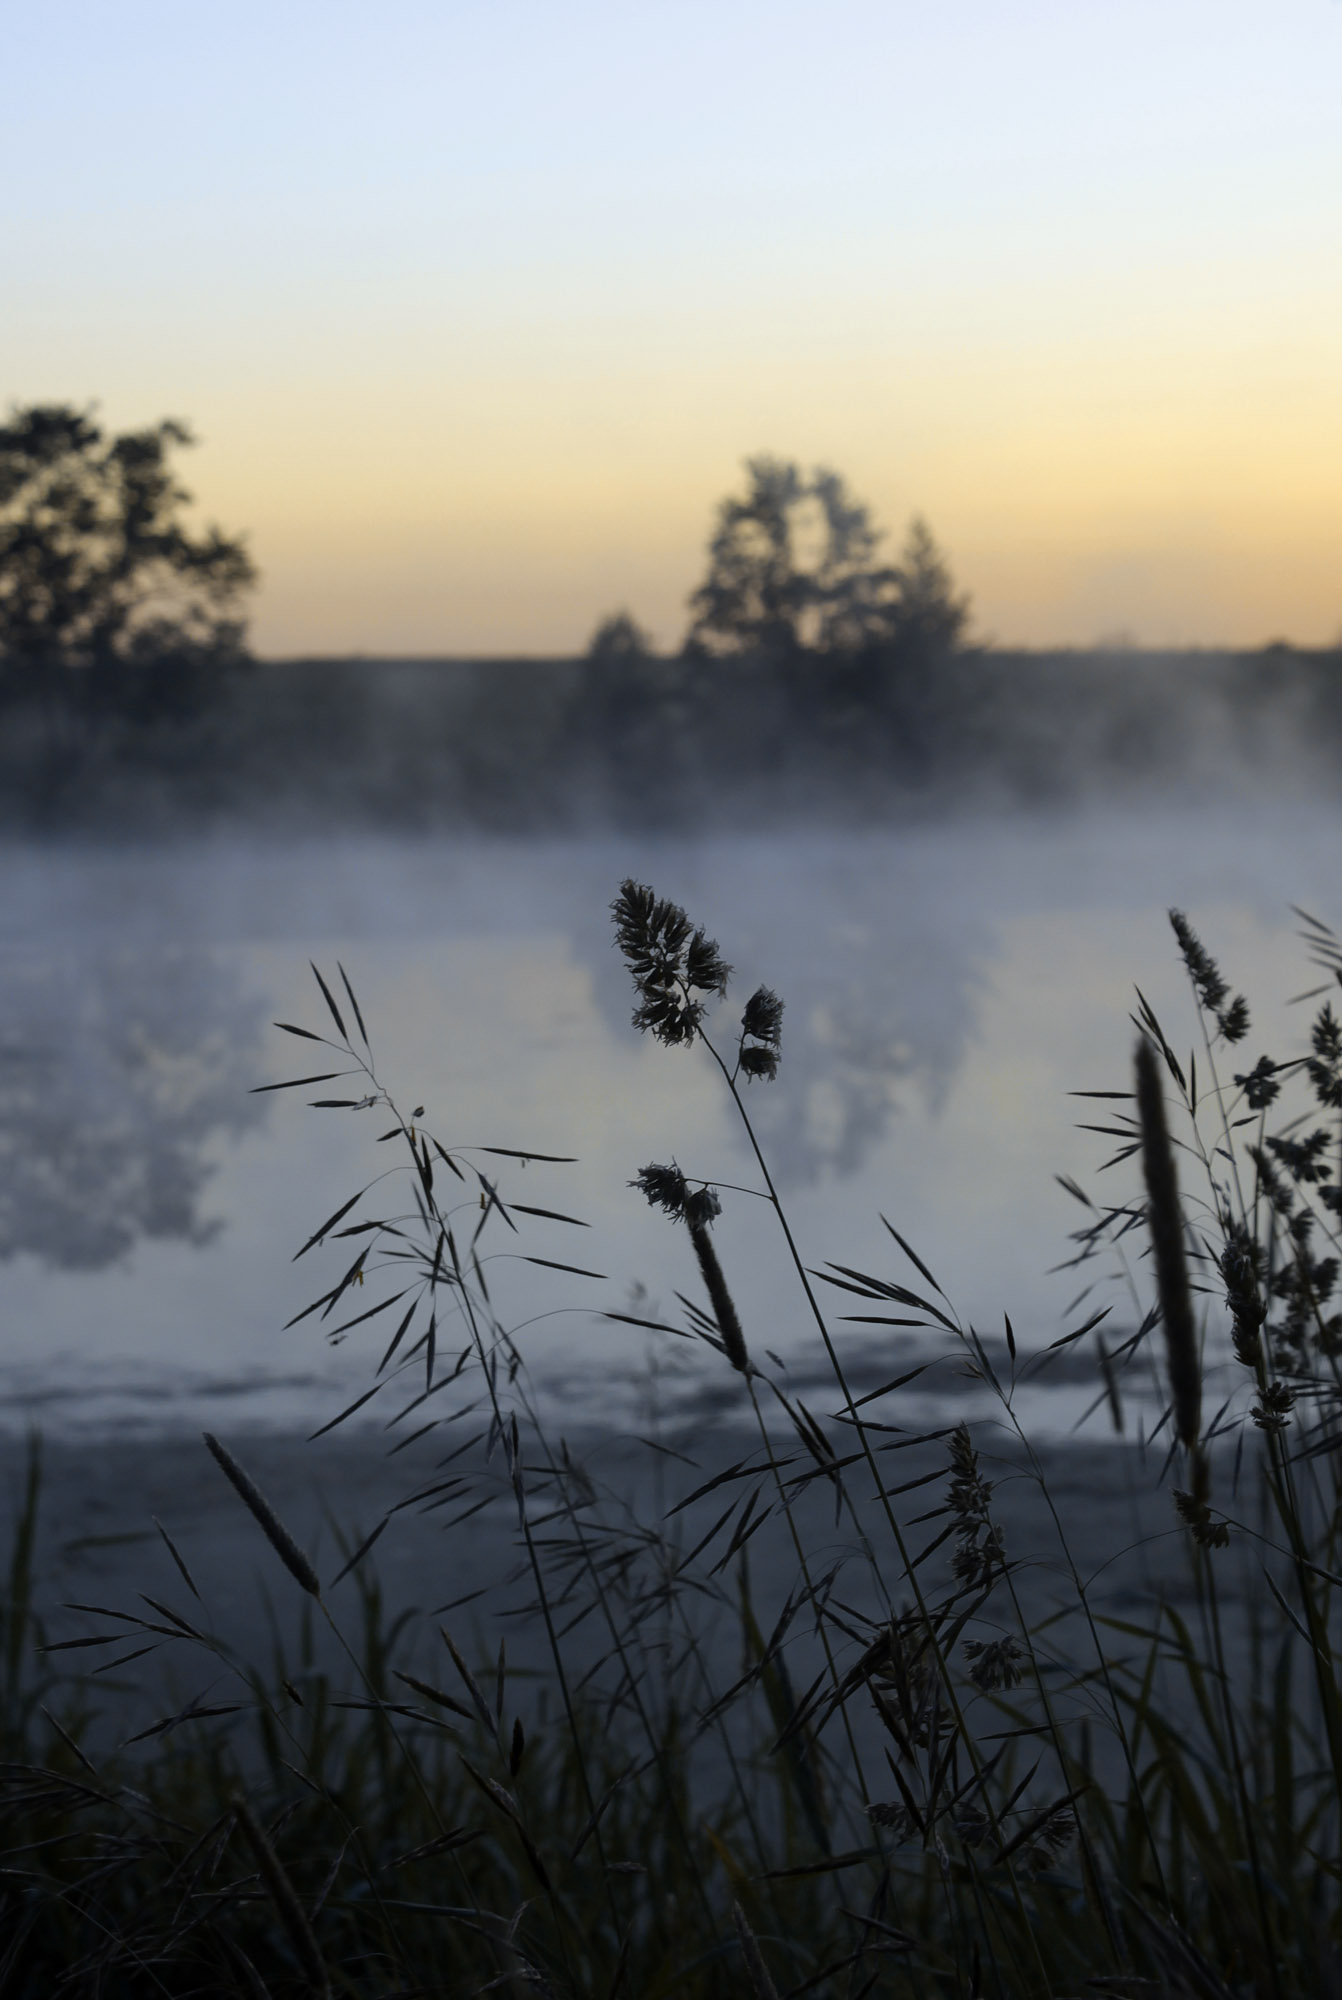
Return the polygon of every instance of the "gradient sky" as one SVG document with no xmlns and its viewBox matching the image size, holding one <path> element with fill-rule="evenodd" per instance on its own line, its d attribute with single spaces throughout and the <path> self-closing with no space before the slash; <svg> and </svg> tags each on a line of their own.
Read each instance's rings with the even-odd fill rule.
<svg viewBox="0 0 1342 2000">
<path fill-rule="evenodd" d="M 1342 625 L 1342 13 L 1340 0 L 827 0 L 548 0 L 241 1 L 228 10 L 135 0 L 51 0 L 8 12 L 0 150 L 0 390 L 10 401 L 96 401 L 115 428 L 182 414 L 200 434 L 187 474 L 209 517 L 248 531 L 264 576 L 253 636 L 263 653 L 556 651 L 580 648 L 601 612 L 626 603 L 665 645 L 678 640 L 715 506 L 754 450 L 836 465 L 896 535 L 922 509 L 974 597 L 979 631 L 1002 642 L 1331 640 Z"/>
</svg>

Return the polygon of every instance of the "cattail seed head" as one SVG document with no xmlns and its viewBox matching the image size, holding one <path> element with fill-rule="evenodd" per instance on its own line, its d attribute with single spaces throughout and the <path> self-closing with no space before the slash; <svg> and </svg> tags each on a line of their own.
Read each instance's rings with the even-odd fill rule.
<svg viewBox="0 0 1342 2000">
<path fill-rule="evenodd" d="M 750 1364 L 743 1329 L 706 1227 L 702 1224 L 691 1220 L 689 1226 L 691 1239 L 710 1300 L 727 1357 L 738 1373 L 749 1374 Z"/>
<path fill-rule="evenodd" d="M 1176 1434 L 1185 1448 L 1195 1448 L 1200 1434 L 1201 1372 L 1186 1261 L 1183 1224 L 1174 1156 L 1166 1121 L 1164 1100 L 1155 1049 L 1145 1036 L 1138 1041 L 1135 1058 L 1136 1092 L 1141 1133 L 1143 1166 L 1148 1198 L 1148 1223 L 1166 1343 L 1167 1361 Z"/>
<path fill-rule="evenodd" d="M 721 1212 L 721 1201 L 715 1189 L 705 1186 L 693 1190 L 674 1161 L 669 1165 L 653 1163 L 642 1169 L 630 1185 L 638 1187 L 652 1205 L 660 1207 L 670 1216 L 685 1221 L 711 1302 L 724 1349 L 734 1368 L 744 1374 L 751 1370 L 743 1330 L 709 1234 L 709 1226 Z"/>
<path fill-rule="evenodd" d="M 312 1563 L 283 1525 L 260 1490 L 225 1446 L 210 1433 L 202 1433 L 205 1444 L 260 1526 L 281 1560 L 304 1590 L 318 1598 L 321 1593 L 321 1584 Z"/>
</svg>

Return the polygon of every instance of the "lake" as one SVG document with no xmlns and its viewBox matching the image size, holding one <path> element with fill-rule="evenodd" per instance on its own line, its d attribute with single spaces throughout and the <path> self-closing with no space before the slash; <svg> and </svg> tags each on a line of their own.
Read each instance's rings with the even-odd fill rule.
<svg viewBox="0 0 1342 2000">
<path fill-rule="evenodd" d="M 692 839 L 186 838 L 153 846 L 9 844 L 0 894 L 4 1423 L 72 1434 L 213 1427 L 315 1428 L 365 1387 L 386 1343 L 382 1318 L 331 1347 L 316 1319 L 281 1328 L 344 1268 L 337 1249 L 291 1261 L 302 1241 L 353 1191 L 396 1164 L 377 1144 L 387 1113 L 311 1110 L 308 1100 L 344 1086 L 250 1095 L 251 1086 L 329 1067 L 270 1022 L 328 1025 L 308 964 L 347 970 L 367 1020 L 381 1082 L 444 1143 L 484 1169 L 506 1198 L 583 1219 L 589 1228 L 530 1216 L 516 1238 L 494 1219 L 480 1241 L 492 1294 L 552 1411 L 624 1425 L 655 1395 L 683 1408 L 732 1394 L 722 1361 L 700 1344 L 644 1334 L 604 1312 L 684 1322 L 677 1294 L 702 1297 L 687 1238 L 627 1185 L 650 1160 L 744 1190 L 759 1184 L 733 1108 L 703 1051 L 662 1049 L 631 1029 L 632 986 L 612 946 L 608 904 L 626 874 L 683 903 L 736 968 L 723 1036 L 760 982 L 785 999 L 781 1076 L 747 1094 L 808 1265 L 845 1265 L 923 1287 L 880 1218 L 912 1244 L 963 1316 L 999 1342 L 1007 1312 L 1022 1350 L 1047 1345 L 1101 1302 L 1130 1327 L 1132 1306 L 1103 1287 L 1067 1315 L 1085 1279 L 1057 1269 L 1084 1214 L 1055 1176 L 1119 1196 L 1137 1185 L 1131 1164 L 1097 1174 L 1112 1145 L 1075 1127 L 1095 1113 L 1069 1091 L 1127 1087 L 1136 985 L 1182 1049 L 1196 1028 L 1165 910 L 1180 905 L 1255 1011 L 1242 1065 L 1300 1044 L 1307 1016 L 1286 1002 L 1312 983 L 1291 903 L 1337 920 L 1342 816 L 1311 803 L 944 819 L 895 830 Z M 777 1354 L 798 1382 L 813 1379 L 815 1338 L 765 1204 L 725 1187 L 716 1241 L 753 1347 Z M 842 1320 L 863 1302 L 822 1287 L 838 1339 L 864 1381 L 896 1374 L 921 1336 Z M 1034 1426 L 1062 1435 L 1093 1400 L 1094 1384 L 1079 1366 L 1028 1402 Z M 519 1164 L 473 1146 L 576 1156 L 576 1165 Z M 966 1389 L 945 1383 L 923 1399 L 933 1414 Z"/>
</svg>

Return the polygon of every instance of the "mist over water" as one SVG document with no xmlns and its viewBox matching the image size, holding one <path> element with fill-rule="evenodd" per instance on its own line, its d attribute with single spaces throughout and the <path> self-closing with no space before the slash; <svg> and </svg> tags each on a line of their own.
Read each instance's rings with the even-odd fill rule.
<svg viewBox="0 0 1342 2000">
<path fill-rule="evenodd" d="M 1183 906 L 1255 1011 L 1245 1062 L 1296 1047 L 1308 1023 L 1285 1005 L 1310 979 L 1290 904 L 1335 918 L 1342 812 L 1314 802 L 1229 808 L 964 815 L 905 829 L 759 836 L 405 839 L 359 833 L 286 841 L 229 835 L 141 846 L 13 841 L 5 852 L 0 922 L 5 1335 L 0 1373 L 7 1424 L 177 1426 L 189 1419 L 313 1428 L 365 1387 L 385 1344 L 380 1321 L 332 1348 L 313 1319 L 282 1333 L 283 1322 L 335 1280 L 338 1252 L 291 1263 L 298 1245 L 341 1201 L 392 1164 L 375 1146 L 386 1115 L 308 1109 L 313 1090 L 248 1096 L 250 1085 L 313 1072 L 312 1047 L 268 1028 L 278 1018 L 321 1029 L 321 1002 L 306 963 L 344 964 L 363 1004 L 384 1084 L 450 1148 L 498 1146 L 577 1156 L 572 1167 L 494 1160 L 504 1195 L 585 1219 L 588 1230 L 535 1219 L 517 1243 L 493 1224 L 482 1241 L 491 1291 L 551 1406 L 571 1416 L 627 1422 L 639 1406 L 646 1336 L 600 1317 L 604 1309 L 682 1321 L 677 1292 L 698 1295 L 688 1244 L 627 1185 L 641 1165 L 674 1158 L 693 1177 L 757 1185 L 734 1113 L 702 1052 L 660 1049 L 631 1030 L 628 976 L 611 945 L 608 902 L 626 874 L 683 903 L 736 967 L 723 1033 L 757 983 L 786 1000 L 780 1080 L 750 1086 L 749 1105 L 787 1197 L 806 1261 L 914 1278 L 880 1220 L 885 1215 L 926 1261 L 963 1317 L 996 1338 L 1008 1311 L 1022 1348 L 1057 1338 L 1080 1281 L 1056 1272 L 1082 1213 L 1054 1176 L 1117 1196 L 1133 1170 L 1095 1173 L 1113 1148 L 1074 1126 L 1091 1113 L 1067 1091 L 1127 1086 L 1134 983 L 1183 1047 L 1194 1023 L 1164 910 Z M 726 1190 L 717 1239 L 751 1338 L 806 1380 L 814 1349 L 764 1204 Z M 664 1335 L 662 1396 L 681 1408 L 730 1396 L 717 1356 Z M 852 1300 L 836 1290 L 825 1302 L 859 1377 L 894 1375 L 918 1336 L 842 1321 Z M 1065 1430 L 1092 1398 L 1088 1378 L 1035 1394 L 1033 1421 Z M 601 1282 L 524 1262 L 529 1254 L 607 1274 Z"/>
</svg>

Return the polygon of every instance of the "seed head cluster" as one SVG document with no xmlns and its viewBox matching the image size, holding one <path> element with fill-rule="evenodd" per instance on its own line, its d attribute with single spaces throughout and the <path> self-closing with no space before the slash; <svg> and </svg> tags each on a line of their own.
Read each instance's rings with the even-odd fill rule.
<svg viewBox="0 0 1342 2000">
<path fill-rule="evenodd" d="M 1023 1677 L 1026 1654 L 1015 1637 L 1008 1635 L 999 1640 L 987 1642 L 967 1641 L 964 1646 L 965 1655 L 970 1662 L 970 1678 L 976 1686 L 985 1691 L 1006 1690 L 1015 1687 Z"/>
<path fill-rule="evenodd" d="M 1320 1106 L 1332 1110 L 1342 1109 L 1342 1028 L 1329 1005 L 1325 1004 L 1314 1022 L 1311 1033 L 1312 1056 L 1306 1060 L 1306 1070 Z"/>
<path fill-rule="evenodd" d="M 776 1078 L 780 1054 L 781 1028 L 784 1003 L 770 988 L 760 986 L 747 1002 L 741 1024 L 740 1068 L 748 1079 L 764 1078 L 771 1081 Z"/>
<path fill-rule="evenodd" d="M 1242 995 L 1232 997 L 1229 987 L 1215 961 L 1207 951 L 1181 911 L 1172 908 L 1168 914 L 1187 970 L 1201 1006 L 1215 1017 L 1218 1033 L 1229 1045 L 1242 1041 L 1248 1032 L 1250 1023 L 1247 1003 Z"/>
<path fill-rule="evenodd" d="M 1268 1314 L 1262 1291 L 1262 1258 L 1260 1248 L 1245 1225 L 1227 1214 L 1223 1219 L 1224 1246 L 1218 1261 L 1225 1290 L 1226 1303 L 1231 1315 L 1233 1350 L 1240 1364 L 1256 1373 L 1262 1365 L 1263 1355 L 1261 1331 Z"/>
<path fill-rule="evenodd" d="M 722 958 L 717 942 L 695 927 L 683 909 L 667 900 L 657 897 L 651 888 L 627 878 L 611 907 L 617 943 L 633 977 L 639 997 L 632 1022 L 641 1032 L 649 1031 L 667 1047 L 692 1043 L 703 1020 L 707 995 L 725 995 L 731 969 Z"/>
<path fill-rule="evenodd" d="M 1004 1537 L 1002 1529 L 991 1521 L 988 1510 L 993 1485 L 980 1474 L 977 1452 L 967 1425 L 960 1423 L 951 1434 L 949 1448 L 953 1476 L 948 1487 L 948 1505 L 956 1523 L 956 1546 L 951 1559 L 951 1571 L 960 1587 L 966 1590 L 987 1588 L 1004 1559 Z"/>
<path fill-rule="evenodd" d="M 707 1227 L 721 1212 L 721 1201 L 715 1189 L 707 1186 L 693 1189 L 678 1166 L 673 1162 L 669 1165 L 652 1163 L 642 1169 L 630 1184 L 641 1191 L 652 1206 L 659 1207 L 672 1218 L 683 1220 L 693 1227 Z"/>
<path fill-rule="evenodd" d="M 1249 1109 L 1253 1111 L 1263 1110 L 1269 1107 L 1279 1095 L 1281 1086 L 1276 1079 L 1276 1071 L 1280 1066 L 1264 1055 L 1248 1073 L 1235 1073 L 1234 1080 L 1236 1085 L 1244 1089 Z"/>
<path fill-rule="evenodd" d="M 1074 1811 L 1065 1805 L 1050 1813 L 1025 1850 L 1024 1863 L 1028 1872 L 1041 1873 L 1054 1866 L 1064 1851 L 1076 1837 L 1077 1823 Z"/>
<path fill-rule="evenodd" d="M 675 1162 L 668 1165 L 653 1163 L 642 1169 L 631 1184 L 639 1189 L 653 1206 L 660 1207 L 668 1216 L 685 1222 L 713 1310 L 723 1352 L 737 1371 L 746 1375 L 751 1369 L 741 1321 L 709 1235 L 709 1226 L 721 1212 L 721 1201 L 715 1189 L 705 1186 L 693 1190 Z"/>
<path fill-rule="evenodd" d="M 1253 1422 L 1261 1431 L 1280 1432 L 1287 1428 L 1289 1415 L 1295 1405 L 1295 1395 L 1288 1385 L 1274 1380 L 1266 1385 L 1251 1410 Z"/>
<path fill-rule="evenodd" d="M 1225 1521 L 1214 1518 L 1210 1507 L 1205 1455 L 1198 1453 L 1195 1462 L 1195 1483 L 1192 1492 L 1175 1489 L 1173 1496 L 1177 1512 L 1199 1546 L 1210 1549 L 1224 1547 L 1229 1544 L 1229 1528 Z"/>
<path fill-rule="evenodd" d="M 879 1714 L 897 1742 L 925 1748 L 939 1741 L 951 1724 L 942 1703 L 942 1685 L 933 1628 L 921 1610 L 909 1609 L 892 1616 L 851 1672 L 852 1685 L 869 1685 Z"/>
</svg>

